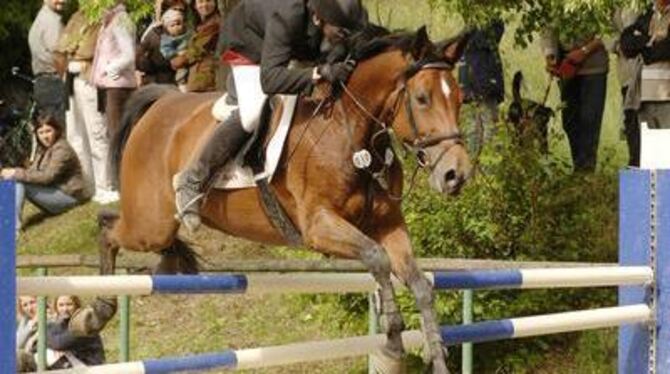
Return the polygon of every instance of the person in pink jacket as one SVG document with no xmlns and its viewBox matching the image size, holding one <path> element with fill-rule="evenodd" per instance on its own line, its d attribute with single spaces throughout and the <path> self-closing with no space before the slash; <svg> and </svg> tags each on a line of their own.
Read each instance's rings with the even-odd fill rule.
<svg viewBox="0 0 670 374">
<path fill-rule="evenodd" d="M 123 0 L 117 0 L 105 12 L 98 37 L 93 65 L 92 76 L 93 82 L 99 89 L 104 91 L 105 100 L 103 109 L 106 115 L 108 131 L 111 137 L 116 133 L 121 117 L 124 104 L 137 85 L 135 75 L 135 26 L 126 10 Z"/>
</svg>

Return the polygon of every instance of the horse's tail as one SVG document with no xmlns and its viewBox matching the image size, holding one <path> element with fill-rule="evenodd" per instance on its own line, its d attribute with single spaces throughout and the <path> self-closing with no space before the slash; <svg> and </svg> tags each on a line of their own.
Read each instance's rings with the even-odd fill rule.
<svg viewBox="0 0 670 374">
<path fill-rule="evenodd" d="M 177 90 L 175 86 L 169 85 L 164 85 L 152 84 L 141 88 L 132 94 L 125 105 L 120 125 L 117 133 L 113 135 L 110 146 L 110 151 L 109 160 L 113 177 L 118 185 L 119 180 L 122 155 L 127 141 L 134 126 L 139 120 L 153 104 L 166 94 Z"/>
</svg>

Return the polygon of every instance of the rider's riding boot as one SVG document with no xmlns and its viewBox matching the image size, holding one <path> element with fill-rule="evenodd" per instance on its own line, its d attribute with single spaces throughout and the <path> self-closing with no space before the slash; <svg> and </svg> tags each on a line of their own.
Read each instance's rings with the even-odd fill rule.
<svg viewBox="0 0 670 374">
<path fill-rule="evenodd" d="M 238 111 L 234 111 L 226 121 L 219 123 L 206 144 L 201 150 L 198 158 L 189 164 L 187 168 L 174 176 L 173 184 L 176 194 L 177 217 L 190 232 L 195 232 L 199 227 L 201 223 L 199 212 L 201 201 L 205 194 L 205 190 L 214 172 L 225 165 L 227 161 L 237 153 L 251 134 L 243 128 Z"/>
</svg>

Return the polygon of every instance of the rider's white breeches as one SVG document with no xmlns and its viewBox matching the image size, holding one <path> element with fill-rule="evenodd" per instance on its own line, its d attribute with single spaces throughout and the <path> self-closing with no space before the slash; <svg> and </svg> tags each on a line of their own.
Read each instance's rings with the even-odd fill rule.
<svg viewBox="0 0 670 374">
<path fill-rule="evenodd" d="M 243 128 L 248 132 L 252 132 L 258 127 L 263 107 L 268 96 L 262 90 L 260 78 L 260 66 L 254 65 L 232 66 L 232 72 L 237 95 L 238 106 L 232 106 L 225 101 L 226 95 L 218 99 L 214 105 L 212 113 L 215 118 L 220 121 L 225 121 L 230 113 L 234 109 L 239 109 L 241 119 Z"/>
</svg>

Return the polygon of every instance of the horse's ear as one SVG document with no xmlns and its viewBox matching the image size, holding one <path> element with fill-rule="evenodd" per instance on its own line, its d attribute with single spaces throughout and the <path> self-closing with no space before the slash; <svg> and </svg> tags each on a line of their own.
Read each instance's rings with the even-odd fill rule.
<svg viewBox="0 0 670 374">
<path fill-rule="evenodd" d="M 427 31 L 426 26 L 421 26 L 423 27 L 419 28 L 414 39 L 411 52 L 413 58 L 417 61 L 422 60 L 432 52 L 434 47 L 428 35 Z"/>
<path fill-rule="evenodd" d="M 454 37 L 454 38 L 449 39 L 437 43 L 438 53 L 445 58 L 445 60 L 451 64 L 454 64 L 458 62 L 465 51 L 473 31 L 467 30 Z"/>
</svg>

